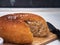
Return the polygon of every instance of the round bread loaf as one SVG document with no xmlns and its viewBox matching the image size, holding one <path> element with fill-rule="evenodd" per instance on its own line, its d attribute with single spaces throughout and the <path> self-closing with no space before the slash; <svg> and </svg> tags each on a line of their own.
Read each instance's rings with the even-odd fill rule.
<svg viewBox="0 0 60 45">
<path fill-rule="evenodd" d="M 17 13 L 13 14 L 10 14 L 0 17 L 0 25 L 1 23 L 0 28 L 0 34 L 1 32 L 0 36 L 4 38 L 4 39 L 10 41 L 8 42 L 19 43 L 24 43 L 22 44 L 27 43 L 31 43 L 33 39 L 33 36 L 38 37 L 43 37 L 48 36 L 49 32 L 50 32 L 47 25 L 46 21 L 41 17 L 35 14 L 25 13 Z M 2 32 L 3 32 L 3 33 L 2 34 Z M 22 33 L 22 34 L 21 35 L 21 33 Z M 7 37 L 7 38 L 6 39 L 6 37 Z M 10 39 L 10 37 L 11 37 L 11 38 Z"/>
</svg>

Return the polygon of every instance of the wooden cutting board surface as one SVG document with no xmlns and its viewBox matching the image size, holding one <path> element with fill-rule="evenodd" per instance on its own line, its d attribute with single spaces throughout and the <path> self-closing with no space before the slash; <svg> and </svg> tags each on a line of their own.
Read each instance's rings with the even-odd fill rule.
<svg viewBox="0 0 60 45">
<path fill-rule="evenodd" d="M 51 33 L 50 33 L 48 37 L 42 38 L 34 37 L 33 42 L 32 44 L 23 44 L 26 45 L 44 45 L 51 42 L 56 39 L 57 39 L 57 36 L 55 34 Z M 2 44 L 5 45 L 18 45 L 18 44 Z M 22 45 L 20 43 L 19 45 Z"/>
</svg>

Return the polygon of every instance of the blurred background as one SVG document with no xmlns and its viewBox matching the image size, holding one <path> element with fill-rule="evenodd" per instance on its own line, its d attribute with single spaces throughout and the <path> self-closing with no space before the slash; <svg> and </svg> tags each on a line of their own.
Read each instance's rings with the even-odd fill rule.
<svg viewBox="0 0 60 45">
<path fill-rule="evenodd" d="M 33 8 L 37 7 L 39 8 L 42 7 L 40 8 L 44 7 L 43 8 L 47 7 L 51 8 L 52 7 L 53 8 L 58 7 L 59 9 L 60 5 L 60 0 L 0 0 L 0 7 L 22 7 L 23 8 L 28 7 L 29 9 L 29 7 Z"/>
</svg>

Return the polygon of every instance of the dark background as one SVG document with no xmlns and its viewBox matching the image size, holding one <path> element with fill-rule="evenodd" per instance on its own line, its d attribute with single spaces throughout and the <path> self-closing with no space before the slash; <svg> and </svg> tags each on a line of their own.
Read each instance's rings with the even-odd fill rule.
<svg viewBox="0 0 60 45">
<path fill-rule="evenodd" d="M 46 7 L 52 8 L 50 7 L 55 8 L 57 7 L 60 8 L 60 0 L 16 0 L 14 6 L 11 5 L 9 0 L 0 0 L 0 7 L 16 7 L 21 8 L 19 7 L 23 8 L 27 7 L 30 8 L 28 7 L 33 8 L 37 8 L 35 7 L 40 8 L 48 8 Z"/>
</svg>

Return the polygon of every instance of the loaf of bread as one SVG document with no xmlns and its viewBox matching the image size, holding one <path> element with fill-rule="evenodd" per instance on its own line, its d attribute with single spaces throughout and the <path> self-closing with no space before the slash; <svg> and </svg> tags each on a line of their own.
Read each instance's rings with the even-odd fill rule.
<svg viewBox="0 0 60 45">
<path fill-rule="evenodd" d="M 17 13 L 13 14 L 10 14 L 0 17 L 0 36 L 2 37 L 9 42 L 14 43 L 21 43 L 22 44 L 27 43 L 31 43 L 33 41 L 33 37 L 43 37 L 48 36 L 49 32 L 50 32 L 47 25 L 46 21 L 41 17 L 35 14 L 25 13 Z"/>
</svg>

